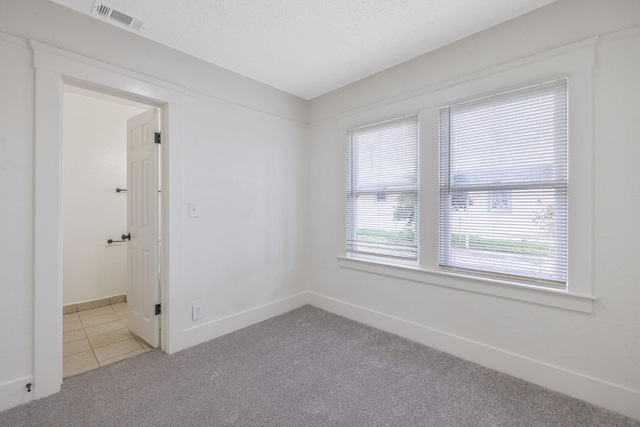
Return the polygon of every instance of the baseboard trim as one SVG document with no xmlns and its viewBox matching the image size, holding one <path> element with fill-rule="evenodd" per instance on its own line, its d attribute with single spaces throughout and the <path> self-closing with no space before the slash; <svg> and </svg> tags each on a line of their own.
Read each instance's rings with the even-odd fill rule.
<svg viewBox="0 0 640 427">
<path fill-rule="evenodd" d="M 116 304 L 126 302 L 126 294 L 118 294 L 112 296 L 101 298 L 63 305 L 63 314 L 68 314 L 76 312 L 83 311 L 104 306 Z"/>
<path fill-rule="evenodd" d="M 451 334 L 367 308 L 346 302 L 313 292 L 308 292 L 308 303 L 319 308 L 397 335 L 470 361 L 556 391 L 633 418 L 640 420 L 640 391 L 591 377 L 572 371 Z"/>
<path fill-rule="evenodd" d="M 301 307 L 307 304 L 307 292 L 303 292 L 292 296 L 277 300 L 261 306 L 256 307 L 221 318 L 213 320 L 184 329 L 182 338 L 183 348 L 187 348 L 252 325 L 269 319 Z"/>
<path fill-rule="evenodd" d="M 26 385 L 29 383 L 33 384 L 33 377 L 25 377 L 1 384 L 0 385 L 0 412 L 29 402 L 34 399 L 34 394 L 33 385 L 30 392 L 27 391 Z"/>
</svg>

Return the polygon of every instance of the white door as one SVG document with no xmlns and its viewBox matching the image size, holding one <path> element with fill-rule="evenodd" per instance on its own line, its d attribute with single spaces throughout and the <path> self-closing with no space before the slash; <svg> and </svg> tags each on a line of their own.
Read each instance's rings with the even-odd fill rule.
<svg viewBox="0 0 640 427">
<path fill-rule="evenodd" d="M 159 132 L 158 115 L 156 109 L 151 109 L 127 121 L 127 232 L 131 235 L 127 244 L 127 290 L 128 328 L 152 346 L 156 348 L 159 344 L 159 317 L 155 313 L 155 306 L 160 303 L 158 272 L 158 255 L 159 223 L 158 215 L 159 193 L 158 148 L 155 142 L 155 133 Z"/>
</svg>

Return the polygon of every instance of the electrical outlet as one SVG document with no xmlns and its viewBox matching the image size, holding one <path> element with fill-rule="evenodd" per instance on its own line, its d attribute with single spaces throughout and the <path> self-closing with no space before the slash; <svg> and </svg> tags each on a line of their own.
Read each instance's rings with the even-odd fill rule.
<svg viewBox="0 0 640 427">
<path fill-rule="evenodd" d="M 196 304 L 192 306 L 192 321 L 199 320 L 202 318 L 202 305 L 200 304 Z"/>
</svg>

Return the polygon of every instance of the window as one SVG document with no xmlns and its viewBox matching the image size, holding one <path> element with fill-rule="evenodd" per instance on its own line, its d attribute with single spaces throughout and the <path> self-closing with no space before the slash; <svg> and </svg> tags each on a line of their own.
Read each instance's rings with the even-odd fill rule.
<svg viewBox="0 0 640 427">
<path fill-rule="evenodd" d="M 567 273 L 567 166 L 568 162 L 567 119 L 567 80 L 563 79 L 526 87 L 441 108 L 439 115 L 440 166 L 439 263 L 441 268 L 467 274 L 494 277 L 565 289 Z"/>
<path fill-rule="evenodd" d="M 348 134 L 347 155 L 347 251 L 352 254 L 374 255 L 413 261 L 418 259 L 418 115 L 412 115 L 350 130 Z"/>
<path fill-rule="evenodd" d="M 371 252 L 356 240 L 362 217 L 356 210 L 358 186 L 349 184 L 350 194 L 344 228 L 337 231 L 342 242 L 347 228 L 348 251 L 338 254 L 338 267 L 394 278 L 593 314 L 595 306 L 593 264 L 594 185 L 593 72 L 596 38 L 558 50 L 551 51 L 458 78 L 444 85 L 437 84 L 406 95 L 341 114 L 336 121 L 344 142 L 351 144 L 352 134 L 368 128 L 356 128 L 358 123 L 373 123 L 377 117 L 410 110 L 419 112 L 419 216 L 420 226 L 417 261 L 390 260 L 381 254 L 363 255 Z M 394 198 L 390 192 L 370 197 L 378 207 Z M 393 220 L 393 214 L 387 214 L 387 224 Z"/>
</svg>

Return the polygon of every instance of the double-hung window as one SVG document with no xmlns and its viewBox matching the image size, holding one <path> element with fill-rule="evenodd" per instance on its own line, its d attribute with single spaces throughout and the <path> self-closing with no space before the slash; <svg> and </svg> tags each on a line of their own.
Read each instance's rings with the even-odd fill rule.
<svg viewBox="0 0 640 427">
<path fill-rule="evenodd" d="M 369 255 L 415 261 L 418 257 L 418 115 L 412 115 L 353 129 L 348 132 L 347 157 L 347 252 L 351 254 Z"/>
<path fill-rule="evenodd" d="M 484 276 L 565 289 L 567 276 L 567 224 L 568 208 L 567 185 L 568 179 L 567 80 L 560 79 L 443 107 L 439 113 L 439 138 L 440 150 L 439 263 L 441 268 L 459 273 Z"/>
</svg>

